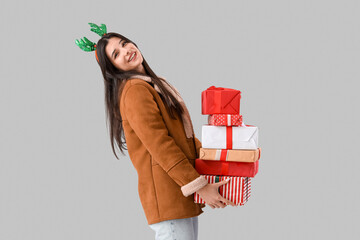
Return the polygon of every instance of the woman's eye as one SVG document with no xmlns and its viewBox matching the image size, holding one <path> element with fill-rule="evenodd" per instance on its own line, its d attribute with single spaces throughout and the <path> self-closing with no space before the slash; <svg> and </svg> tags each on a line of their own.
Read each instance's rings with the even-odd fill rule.
<svg viewBox="0 0 360 240">
<path fill-rule="evenodd" d="M 116 58 L 118 54 L 116 53 L 114 57 L 115 58 Z"/>
<path fill-rule="evenodd" d="M 128 42 L 126 41 L 124 41 L 123 44 L 123 46 Z"/>
</svg>

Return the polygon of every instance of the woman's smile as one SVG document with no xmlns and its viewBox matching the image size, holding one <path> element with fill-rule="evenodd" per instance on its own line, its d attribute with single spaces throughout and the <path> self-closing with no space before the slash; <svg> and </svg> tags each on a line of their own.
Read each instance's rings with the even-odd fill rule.
<svg viewBox="0 0 360 240">
<path fill-rule="evenodd" d="M 133 52 L 130 57 L 129 60 L 129 62 L 131 62 L 135 60 L 136 59 L 137 53 L 135 52 Z M 133 57 L 133 55 L 134 55 L 134 56 Z"/>
</svg>

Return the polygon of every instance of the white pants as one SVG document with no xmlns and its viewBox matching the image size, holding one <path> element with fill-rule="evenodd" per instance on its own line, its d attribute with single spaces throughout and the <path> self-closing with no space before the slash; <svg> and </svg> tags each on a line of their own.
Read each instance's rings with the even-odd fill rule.
<svg viewBox="0 0 360 240">
<path fill-rule="evenodd" d="M 197 240 L 198 238 L 198 216 L 195 216 L 197 217 L 178 219 L 168 220 L 153 224 L 148 225 L 155 231 L 155 240 Z"/>
</svg>

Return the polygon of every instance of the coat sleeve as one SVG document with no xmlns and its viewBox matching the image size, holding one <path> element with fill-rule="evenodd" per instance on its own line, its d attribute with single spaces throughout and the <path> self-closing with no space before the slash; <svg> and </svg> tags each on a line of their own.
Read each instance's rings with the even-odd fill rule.
<svg viewBox="0 0 360 240">
<path fill-rule="evenodd" d="M 201 148 L 202 148 L 202 144 L 200 140 L 194 135 L 195 144 L 196 150 L 196 151 L 198 154 L 197 158 L 199 158 L 200 147 Z"/>
<path fill-rule="evenodd" d="M 129 87 L 125 93 L 124 99 L 124 108 L 126 117 L 129 124 L 146 148 L 151 155 L 175 182 L 180 186 L 184 196 L 188 196 L 207 184 L 207 180 L 197 172 L 184 153 L 178 146 L 170 135 L 166 126 L 154 97 L 147 87 L 140 84 L 136 84 Z"/>
</svg>

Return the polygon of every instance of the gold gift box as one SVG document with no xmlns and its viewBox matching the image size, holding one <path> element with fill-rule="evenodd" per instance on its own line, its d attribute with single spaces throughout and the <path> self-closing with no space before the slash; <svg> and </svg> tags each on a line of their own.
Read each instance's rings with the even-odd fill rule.
<svg viewBox="0 0 360 240">
<path fill-rule="evenodd" d="M 261 148 L 255 149 L 257 150 L 234 149 L 218 149 L 200 148 L 199 158 L 205 160 L 224 161 L 245 162 L 254 162 L 260 159 Z"/>
</svg>

